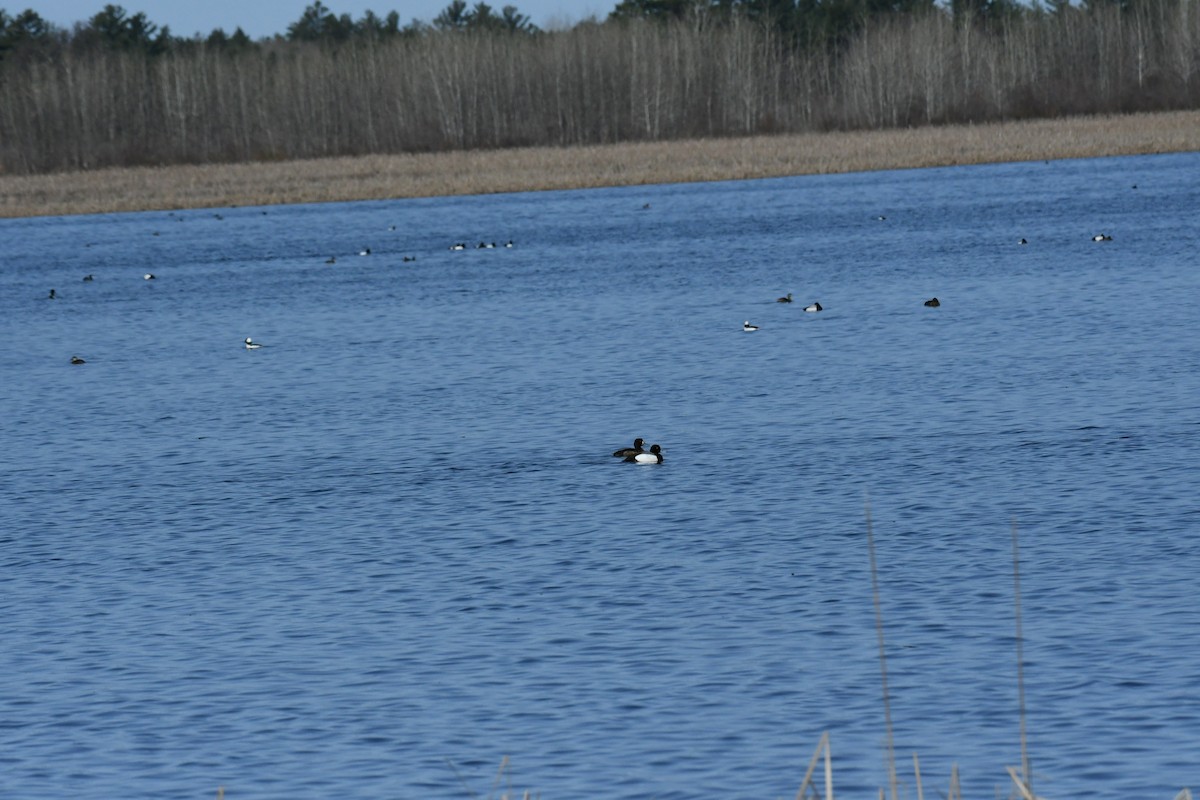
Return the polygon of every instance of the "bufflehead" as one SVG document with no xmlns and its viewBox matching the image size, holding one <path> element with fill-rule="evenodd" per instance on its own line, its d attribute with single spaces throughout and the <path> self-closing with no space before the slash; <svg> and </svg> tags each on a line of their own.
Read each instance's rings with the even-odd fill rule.
<svg viewBox="0 0 1200 800">
<path fill-rule="evenodd" d="M 924 302 L 924 306 L 929 307 L 940 307 L 940 301 L 935 297 Z"/>
<path fill-rule="evenodd" d="M 759 330 L 759 326 L 751 325 L 748 320 L 743 323 L 743 331 L 749 332 Z"/>
<path fill-rule="evenodd" d="M 815 302 L 810 305 L 805 307 L 803 310 L 806 312 L 818 312 L 823 310 L 823 308 L 819 302 Z"/>
<path fill-rule="evenodd" d="M 649 452 L 643 452 L 628 456 L 623 460 L 628 463 L 662 463 L 663 461 L 660 445 L 655 444 L 650 447 Z"/>
<path fill-rule="evenodd" d="M 449 247 L 450 250 L 455 251 L 460 251 L 465 249 L 465 243 L 455 243 Z"/>
<path fill-rule="evenodd" d="M 261 348 L 265 346 L 264 344 L 258 342 L 254 342 L 251 337 L 247 337 L 244 341 L 245 348 L 249 350 L 257 349 Z"/>
<path fill-rule="evenodd" d="M 358 255 L 363 256 L 367 256 L 371 254 L 371 252 L 370 248 L 365 248 L 359 252 Z"/>
<path fill-rule="evenodd" d="M 1021 238 L 1018 243 L 1018 244 L 1022 245 L 1026 245 L 1027 244 L 1027 240 L 1025 238 Z"/>
<path fill-rule="evenodd" d="M 785 297 L 781 297 L 777 298 L 776 303 L 792 303 L 793 301 L 792 293 L 788 293 Z"/>
<path fill-rule="evenodd" d="M 514 244 L 512 240 L 510 240 L 505 244 L 505 248 L 513 248 Z"/>
<path fill-rule="evenodd" d="M 1101 233 L 1093 236 L 1091 241 L 1099 242 L 1112 240 L 1112 237 L 1113 236 Z"/>
<path fill-rule="evenodd" d="M 49 289 L 48 299 L 57 299 L 56 291 L 53 289 Z"/>
<path fill-rule="evenodd" d="M 85 364 L 85 360 L 77 356 L 71 356 L 70 363 L 74 365 Z"/>
<path fill-rule="evenodd" d="M 643 438 L 636 438 L 633 443 L 633 447 L 622 448 L 614 452 L 612 456 L 624 458 L 644 452 L 643 446 L 644 442 Z"/>
<path fill-rule="evenodd" d="M 157 279 L 155 275 L 151 273 L 147 273 L 143 275 L 143 279 L 148 281 Z"/>
</svg>

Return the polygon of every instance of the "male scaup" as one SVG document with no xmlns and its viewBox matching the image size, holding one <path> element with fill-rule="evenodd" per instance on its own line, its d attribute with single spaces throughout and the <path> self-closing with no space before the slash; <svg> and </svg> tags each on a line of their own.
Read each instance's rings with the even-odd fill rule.
<svg viewBox="0 0 1200 800">
<path fill-rule="evenodd" d="M 143 276 L 144 280 L 148 280 L 147 281 L 156 279 L 155 275 L 151 273 L 145 273 Z"/>
<path fill-rule="evenodd" d="M 823 310 L 823 308 L 819 302 L 815 302 L 810 305 L 805 307 L 803 310 L 806 312 L 818 312 Z"/>
<path fill-rule="evenodd" d="M 759 330 L 759 326 L 751 325 L 748 320 L 743 323 L 743 331 L 749 332 Z"/>
<path fill-rule="evenodd" d="M 643 452 L 628 456 L 623 460 L 627 463 L 657 463 L 661 464 L 663 461 L 660 444 L 653 444 L 648 452 Z"/>
<path fill-rule="evenodd" d="M 612 456 L 624 458 L 644 452 L 643 445 L 645 441 L 641 438 L 635 438 L 633 445 L 633 447 L 622 448 L 614 452 Z"/>
<path fill-rule="evenodd" d="M 249 350 L 257 349 L 261 348 L 265 346 L 264 344 L 258 342 L 254 342 L 251 337 L 248 337 L 244 340 L 245 348 Z"/>
<path fill-rule="evenodd" d="M 793 298 L 792 293 L 788 293 L 785 297 L 781 297 L 777 298 L 776 303 L 793 303 Z"/>
<path fill-rule="evenodd" d="M 74 365 L 78 365 L 86 363 L 85 360 L 77 356 L 71 356 L 70 363 Z"/>
<path fill-rule="evenodd" d="M 929 307 L 940 307 L 940 301 L 935 297 L 924 302 L 924 306 Z"/>
<path fill-rule="evenodd" d="M 361 256 L 367 256 L 371 254 L 371 252 L 370 248 L 365 248 L 359 252 L 358 255 Z"/>
</svg>

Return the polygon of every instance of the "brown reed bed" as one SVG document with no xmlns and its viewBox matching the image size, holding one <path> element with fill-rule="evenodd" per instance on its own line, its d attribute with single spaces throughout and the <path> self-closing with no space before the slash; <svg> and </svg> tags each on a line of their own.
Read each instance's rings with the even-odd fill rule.
<svg viewBox="0 0 1200 800">
<path fill-rule="evenodd" d="M 561 148 L 538 148 L 330 158 L 298 161 L 126 168 L 27 176 L 0 175 L 0 217 L 80 214 L 159 209 L 175 209 L 364 200 L 726 180 L 1018 161 L 1200 151 L 1200 110 L 1112 116 L 1094 116 L 890 130 L 820 133 Z"/>
</svg>

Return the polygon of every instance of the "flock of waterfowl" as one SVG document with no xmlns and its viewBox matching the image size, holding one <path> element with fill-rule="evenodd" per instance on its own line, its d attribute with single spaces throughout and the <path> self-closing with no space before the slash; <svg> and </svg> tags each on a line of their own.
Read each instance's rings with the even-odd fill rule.
<svg viewBox="0 0 1200 800">
<path fill-rule="evenodd" d="M 825 308 L 818 302 L 814 302 L 804 307 L 804 312 L 820 312 Z M 1093 242 L 1103 242 L 1112 241 L 1113 237 L 1109 234 L 1099 233 L 1092 237 Z M 939 308 L 942 304 L 936 296 L 923 302 L 924 307 Z M 742 331 L 751 332 L 759 330 L 760 326 L 752 324 L 747 319 L 743 324 Z M 793 295 L 790 291 L 787 295 L 777 298 L 776 303 L 793 303 Z M 1024 245 L 1029 244 L 1025 238 L 1020 238 L 1017 244 Z M 880 220 L 886 218 L 881 216 Z"/>
<path fill-rule="evenodd" d="M 492 242 L 479 242 L 474 249 L 511 249 L 515 247 L 514 242 L 510 239 L 504 244 L 499 246 Z M 265 344 L 254 340 L 250 337 L 246 337 L 242 342 L 246 350 L 255 350 L 263 348 Z M 55 288 L 50 288 L 46 299 L 53 300 L 62 299 Z M 74 354 L 70 360 L 70 364 L 77 365 L 87 364 L 86 360 Z M 464 250 L 468 247 L 465 243 L 459 242 L 451 245 L 449 250 Z M 356 254 L 363 257 L 372 255 L 370 247 L 363 247 Z M 404 255 L 401 260 L 406 263 L 417 261 L 416 256 Z M 147 281 L 157 280 L 153 273 L 143 273 L 143 279 Z M 82 278 L 82 282 L 94 282 L 94 274 L 87 274 Z M 329 256 L 324 263 L 332 265 L 337 263 L 336 256 Z M 214 218 L 220 220 L 224 218 L 219 214 L 213 214 Z M 397 226 L 391 225 L 388 230 L 395 231 Z M 174 217 L 174 211 L 169 215 Z"/>
</svg>

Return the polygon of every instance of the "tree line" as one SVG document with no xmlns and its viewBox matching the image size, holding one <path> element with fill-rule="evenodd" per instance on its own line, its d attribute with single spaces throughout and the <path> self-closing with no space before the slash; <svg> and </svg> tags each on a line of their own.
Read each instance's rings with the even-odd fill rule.
<svg viewBox="0 0 1200 800">
<path fill-rule="evenodd" d="M 481 1 L 471 8 L 456 0 L 432 22 L 400 25 L 396 13 L 353 20 L 314 2 L 285 34 L 254 42 L 240 32 L 179 40 L 144 17 L 113 6 L 69 33 L 41 24 L 31 11 L 12 18 L 0 10 L 0 171 L 17 174 L 118 165 L 216 162 L 544 145 L 565 146 L 614 142 L 924 125 L 1048 116 L 1200 107 L 1200 11 L 1195 0 L 1095 0 L 1086 4 L 1015 5 L 1005 0 L 953 0 L 946 6 L 920 0 L 623 0 L 605 20 L 588 19 L 563 30 L 540 31 L 511 5 L 497 13 Z"/>
</svg>

